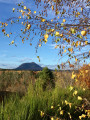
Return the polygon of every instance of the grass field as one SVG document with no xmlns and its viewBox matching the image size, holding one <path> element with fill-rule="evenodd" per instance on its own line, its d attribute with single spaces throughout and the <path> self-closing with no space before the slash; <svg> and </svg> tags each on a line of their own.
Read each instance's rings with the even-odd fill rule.
<svg viewBox="0 0 90 120">
<path fill-rule="evenodd" d="M 55 87 L 53 89 L 50 85 L 51 83 L 51 79 L 52 77 L 49 79 L 46 77 L 50 74 L 42 72 L 40 75 L 40 72 L 28 71 L 14 71 L 7 70 L 3 71 L 0 71 L 0 97 L 1 101 L 0 106 L 0 120 L 78 120 L 80 119 L 85 120 L 89 120 L 90 114 L 90 92 L 88 88 L 77 86 L 74 79 L 72 79 L 72 71 L 59 71 L 55 72 L 55 71 L 52 72 L 53 76 L 53 79 L 55 83 Z M 43 84 L 44 84 L 48 86 L 46 89 L 43 89 Z M 44 83 L 47 78 L 50 82 L 48 82 L 48 84 Z M 79 71 L 73 71 L 76 73 Z M 43 73 L 43 77 L 42 75 Z"/>
</svg>

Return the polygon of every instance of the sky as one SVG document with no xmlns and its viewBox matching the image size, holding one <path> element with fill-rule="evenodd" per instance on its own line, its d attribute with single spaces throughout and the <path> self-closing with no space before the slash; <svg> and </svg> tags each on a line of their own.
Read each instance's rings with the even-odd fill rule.
<svg viewBox="0 0 90 120">
<path fill-rule="evenodd" d="M 44 46 L 38 49 L 38 53 L 36 53 L 35 45 L 30 46 L 30 43 L 27 41 L 26 40 L 24 44 L 23 44 L 20 39 L 19 37 L 19 41 L 21 41 L 16 44 L 18 44 L 17 47 L 14 45 L 9 45 L 13 38 L 9 38 L 4 36 L 2 33 L 3 32 L 0 32 L 0 68 L 15 68 L 21 64 L 23 63 L 30 62 L 37 62 L 35 63 L 42 65 L 40 66 L 51 65 L 56 65 L 58 62 L 58 50 L 54 50 L 50 43 L 48 43 L 44 45 L 42 45 Z M 17 3 L 21 2 L 21 0 L 17 1 L 19 0 L 0 0 L 0 21 L 6 21 L 8 17 L 9 18 L 13 16 L 17 16 L 18 13 L 14 13 L 13 15 L 12 9 L 17 7 L 16 4 Z M 40 62 L 38 61 L 37 56 L 40 56 Z M 31 3 L 30 1 L 28 5 L 26 1 L 26 4 L 28 7 L 30 3 L 31 5 Z M 35 37 L 35 38 L 36 39 L 38 36 Z M 15 29 L 17 29 L 16 27 Z M 0 30 L 1 31 L 1 28 Z"/>
<path fill-rule="evenodd" d="M 39 38 L 39 36 L 38 35 L 34 37 L 34 41 L 31 47 L 29 41 L 25 41 L 23 45 L 22 40 L 21 42 L 20 38 L 17 37 L 17 42 L 16 40 L 17 46 L 17 47 L 14 45 L 9 45 L 10 43 L 14 38 L 14 36 L 10 37 L 11 38 L 5 37 L 2 33 L 0 28 L 0 68 L 6 68 L 11 69 L 15 68 L 21 64 L 23 63 L 30 62 L 34 62 L 41 65 L 42 66 L 47 66 L 51 68 L 55 68 L 58 63 L 59 65 L 59 61 L 60 57 L 58 54 L 59 50 L 58 49 L 54 49 L 55 45 L 56 44 L 52 44 L 50 39 L 52 39 L 53 38 L 49 38 L 47 44 L 43 44 L 43 46 L 39 48 L 37 54 L 35 47 L 37 42 Z M 5 22 L 8 18 L 16 16 L 18 16 L 18 13 L 15 12 L 13 15 L 12 9 L 17 7 L 16 4 L 23 1 L 24 2 L 26 6 L 30 6 L 33 12 L 35 10 L 35 6 L 33 6 L 33 1 L 27 0 L 0 0 L 0 21 Z M 13 31 L 15 30 L 16 32 L 15 34 L 19 32 L 20 28 L 17 27 L 19 26 L 14 26 Z M 69 58 L 65 57 L 67 58 L 62 59 L 61 62 L 65 62 L 64 61 Z M 51 11 L 49 11 L 50 16 L 53 17 L 53 15 Z M 39 60 L 37 58 L 38 55 L 40 58 L 40 63 Z M 8 30 L 9 33 L 10 29 L 10 27 Z"/>
</svg>

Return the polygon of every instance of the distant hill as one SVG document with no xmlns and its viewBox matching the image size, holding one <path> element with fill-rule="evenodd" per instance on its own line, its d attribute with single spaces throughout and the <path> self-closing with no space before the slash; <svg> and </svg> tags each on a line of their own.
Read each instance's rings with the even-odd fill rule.
<svg viewBox="0 0 90 120">
<path fill-rule="evenodd" d="M 38 71 L 42 70 L 42 67 L 37 64 L 33 62 L 29 63 L 24 63 L 20 65 L 20 66 L 15 69 L 16 70 L 27 70 Z"/>
</svg>

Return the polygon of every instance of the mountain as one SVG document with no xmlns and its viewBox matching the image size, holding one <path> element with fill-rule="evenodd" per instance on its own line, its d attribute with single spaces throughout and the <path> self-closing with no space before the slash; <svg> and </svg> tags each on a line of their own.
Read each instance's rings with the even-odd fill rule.
<svg viewBox="0 0 90 120">
<path fill-rule="evenodd" d="M 27 70 L 38 71 L 42 70 L 42 67 L 37 64 L 33 62 L 29 63 L 24 63 L 20 65 L 20 66 L 15 69 L 16 70 Z"/>
</svg>

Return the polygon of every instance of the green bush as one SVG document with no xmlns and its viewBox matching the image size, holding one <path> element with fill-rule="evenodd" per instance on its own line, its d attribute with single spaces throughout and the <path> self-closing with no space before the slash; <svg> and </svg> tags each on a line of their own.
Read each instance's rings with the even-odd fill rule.
<svg viewBox="0 0 90 120">
<path fill-rule="evenodd" d="M 44 68 L 43 69 L 39 74 L 40 83 L 42 83 L 43 90 L 54 88 L 55 88 L 55 82 L 53 72 L 46 67 Z"/>
</svg>

